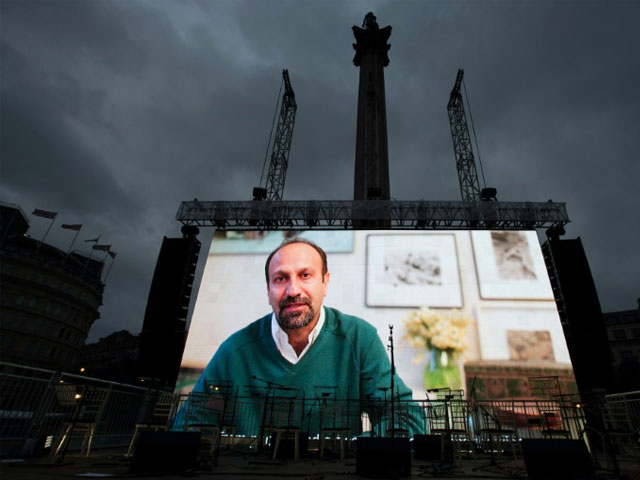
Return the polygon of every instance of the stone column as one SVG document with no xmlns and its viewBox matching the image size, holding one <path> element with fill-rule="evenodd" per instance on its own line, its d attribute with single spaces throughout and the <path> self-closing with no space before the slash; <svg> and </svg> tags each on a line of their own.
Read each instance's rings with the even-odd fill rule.
<svg viewBox="0 0 640 480">
<path fill-rule="evenodd" d="M 354 200 L 390 200 L 386 114 L 384 71 L 389 62 L 387 53 L 390 47 L 387 43 L 391 33 L 391 27 L 378 28 L 374 14 L 370 12 L 364 17 L 363 28 L 352 26 L 356 42 L 353 47 L 356 52 L 353 63 L 360 68 L 358 102 Z"/>
</svg>

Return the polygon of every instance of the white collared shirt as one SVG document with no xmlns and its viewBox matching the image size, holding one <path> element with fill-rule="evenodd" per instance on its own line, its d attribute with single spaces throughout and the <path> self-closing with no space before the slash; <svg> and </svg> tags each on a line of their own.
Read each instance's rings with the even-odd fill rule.
<svg viewBox="0 0 640 480">
<path fill-rule="evenodd" d="M 316 325 L 309 335 L 307 344 L 302 352 L 298 356 L 293 348 L 289 343 L 287 334 L 278 323 L 274 312 L 272 315 L 271 326 L 272 335 L 277 348 L 284 358 L 292 364 L 296 364 L 306 353 L 319 335 L 323 326 L 325 319 L 325 312 L 322 306 L 318 321 Z"/>
</svg>

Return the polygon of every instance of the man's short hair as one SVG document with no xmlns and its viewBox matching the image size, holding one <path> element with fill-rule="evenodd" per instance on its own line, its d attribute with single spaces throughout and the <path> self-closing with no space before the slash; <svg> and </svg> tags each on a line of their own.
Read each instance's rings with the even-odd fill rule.
<svg viewBox="0 0 640 480">
<path fill-rule="evenodd" d="M 292 237 L 283 241 L 276 249 L 271 252 L 267 258 L 265 265 L 265 274 L 267 285 L 269 285 L 269 265 L 272 258 L 280 249 L 291 244 L 300 243 L 305 244 L 310 246 L 316 250 L 320 256 L 322 260 L 322 276 L 324 277 L 328 271 L 328 265 L 326 253 L 323 249 L 313 242 L 305 238 L 301 237 Z"/>
</svg>

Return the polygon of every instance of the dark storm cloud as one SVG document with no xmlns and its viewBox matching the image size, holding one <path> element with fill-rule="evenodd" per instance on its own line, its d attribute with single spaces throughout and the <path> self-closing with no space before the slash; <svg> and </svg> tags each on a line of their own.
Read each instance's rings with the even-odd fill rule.
<svg viewBox="0 0 640 480">
<path fill-rule="evenodd" d="M 179 236 L 179 226 L 173 218 L 181 200 L 245 200 L 258 184 L 283 68 L 288 68 L 299 105 L 285 191 L 285 199 L 351 199 L 353 186 L 358 70 L 353 64 L 352 29 L 372 9 L 381 24 L 393 26 L 386 78 L 391 186 L 391 196 L 400 199 L 457 200 L 459 193 L 446 107 L 457 69 L 463 67 L 488 185 L 497 187 L 500 200 L 566 201 L 571 219 L 567 237 L 582 237 L 605 311 L 633 307 L 638 293 L 640 257 L 635 240 L 640 234 L 636 213 L 640 208 L 637 184 L 638 92 L 631 86 L 640 73 L 634 50 L 640 39 L 635 24 L 640 6 L 630 2 L 569 2 L 205 1 L 113 0 L 5 1 L 1 3 L 1 195 L 3 200 L 21 204 L 26 212 L 33 208 L 58 210 L 63 223 L 83 223 L 83 238 L 99 235 L 119 253 L 105 289 L 104 307 L 91 335 L 94 339 L 120 328 L 139 331 L 162 235 Z M 71 238 L 55 228 L 50 241 L 64 249 Z M 32 236 L 42 235 L 47 222 L 32 220 Z M 205 248 L 210 231 L 200 234 Z"/>
<path fill-rule="evenodd" d="M 134 212 L 132 194 L 121 189 L 105 158 L 91 146 L 86 144 L 74 129 L 74 122 L 81 120 L 75 117 L 67 106 L 82 103 L 90 108 L 99 108 L 101 96 L 82 95 L 77 80 L 70 78 L 53 80 L 45 91 L 29 81 L 34 75 L 23 58 L 9 46 L 2 44 L 2 57 L 7 69 L 11 70 L 16 80 L 2 86 L 2 114 L 3 118 L 2 135 L 3 181 L 9 185 L 9 189 L 20 192 L 25 196 L 37 196 L 42 192 L 47 192 L 47 204 L 55 204 L 57 208 L 74 210 L 81 214 L 98 213 L 107 214 L 111 211 L 126 208 Z"/>
</svg>

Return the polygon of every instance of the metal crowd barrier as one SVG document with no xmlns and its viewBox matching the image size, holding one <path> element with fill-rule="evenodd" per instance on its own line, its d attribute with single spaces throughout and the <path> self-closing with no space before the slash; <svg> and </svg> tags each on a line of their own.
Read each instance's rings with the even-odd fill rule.
<svg viewBox="0 0 640 480">
<path fill-rule="evenodd" d="M 604 402 L 613 414 L 611 419 L 614 423 L 611 427 L 618 430 L 628 427 L 635 431 L 640 429 L 640 390 L 630 392 L 606 395 L 604 397 Z"/>
<path fill-rule="evenodd" d="M 635 458 L 638 462 L 640 468 L 640 391 L 633 391 L 624 393 L 605 395 L 603 403 L 600 407 L 603 420 L 603 430 L 601 433 L 606 442 L 611 448 L 619 453 L 626 454 Z"/>
<path fill-rule="evenodd" d="M 418 400 L 395 402 L 393 413 L 395 417 L 391 425 L 392 410 L 390 402 L 376 398 L 363 402 L 358 399 L 311 399 L 295 399 L 295 407 L 290 407 L 296 418 L 289 418 L 288 423 L 299 428 L 311 438 L 318 438 L 326 426 L 348 426 L 352 439 L 359 435 L 374 436 L 389 436 L 391 432 L 405 436 L 453 431 L 464 431 L 470 441 L 478 440 L 484 430 L 491 428 L 512 429 L 518 439 L 533 438 L 556 438 L 579 439 L 584 435 L 585 419 L 581 404 L 547 400 L 502 400 L 498 401 L 436 400 Z M 226 415 L 229 434 L 234 436 L 258 438 L 261 430 L 272 426 L 274 414 L 282 400 L 277 397 L 251 396 L 235 395 L 216 405 L 216 415 Z M 186 415 L 190 395 L 183 395 L 178 403 L 178 417 Z M 182 419 L 174 429 L 189 429 L 189 419 Z M 196 418 L 195 423 L 202 423 L 202 419 Z M 223 427 L 222 437 L 227 434 Z"/>
<path fill-rule="evenodd" d="M 176 395 L 175 409 L 168 421 L 168 429 L 179 430 L 192 429 L 194 425 L 214 424 L 218 443 L 259 446 L 264 444 L 278 427 L 297 428 L 313 441 L 337 432 L 351 439 L 360 435 L 377 436 L 450 433 L 460 443 L 481 445 L 487 432 L 501 432 L 512 441 L 533 438 L 554 438 L 583 439 L 585 435 L 585 416 L 581 403 L 563 398 L 556 400 L 464 400 L 460 398 L 395 402 L 392 410 L 390 401 L 381 398 L 357 399 L 340 399 L 324 394 L 311 398 L 300 398 L 280 392 L 241 392 L 229 388 L 219 392 L 214 390 L 206 397 L 212 399 L 198 410 L 189 412 L 190 395 Z M 26 454 L 35 452 L 45 439 L 54 448 L 60 440 L 65 425 L 75 421 L 95 422 L 93 447 L 128 447 L 137 425 L 144 424 L 152 414 L 158 391 L 70 374 L 0 362 L 0 453 L 15 452 Z M 637 431 L 640 427 L 640 392 L 604 396 L 603 413 L 606 427 L 612 431 Z M 87 389 L 103 400 L 92 419 L 88 419 Z M 82 439 L 79 434 L 69 443 L 69 449 L 79 449 Z M 205 416 L 201 408 L 211 408 Z"/>
<path fill-rule="evenodd" d="M 136 422 L 145 410 L 145 401 L 150 395 L 148 390 L 134 386 L 66 373 L 0 362 L 0 453 L 12 453 L 35 454 L 44 447 L 55 447 L 54 442 L 59 441 L 64 424 L 87 422 L 95 423 L 94 447 L 119 446 L 126 445 L 134 431 Z M 79 439 L 72 437 L 71 448 L 76 448 Z M 100 399 L 100 404 L 94 405 L 94 399 Z"/>
</svg>

